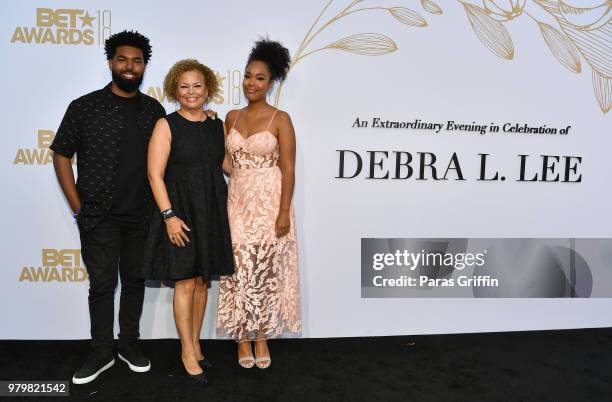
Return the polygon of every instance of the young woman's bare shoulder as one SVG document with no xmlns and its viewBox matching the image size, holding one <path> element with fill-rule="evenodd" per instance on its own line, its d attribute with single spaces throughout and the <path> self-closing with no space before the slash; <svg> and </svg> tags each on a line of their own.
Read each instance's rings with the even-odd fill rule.
<svg viewBox="0 0 612 402">
<path fill-rule="evenodd" d="M 290 116 L 289 113 L 285 112 L 286 111 L 279 110 L 276 115 L 278 120 L 279 125 L 284 125 L 282 126 L 288 125 L 292 125 L 292 121 Z"/>
<path fill-rule="evenodd" d="M 240 109 L 235 109 L 231 110 L 226 114 L 225 123 L 231 127 Z"/>
</svg>

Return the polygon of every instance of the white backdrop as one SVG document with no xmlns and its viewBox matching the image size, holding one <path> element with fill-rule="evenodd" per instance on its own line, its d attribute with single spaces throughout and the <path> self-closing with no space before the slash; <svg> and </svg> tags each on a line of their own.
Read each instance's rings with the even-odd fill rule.
<svg viewBox="0 0 612 402">
<path fill-rule="evenodd" d="M 439 15 L 433 1 L 369 1 L 353 5 L 347 12 L 366 8 L 323 25 L 351 3 L 347 0 L 332 2 L 310 34 L 325 26 L 301 54 L 305 56 L 293 68 L 279 98 L 279 107 L 290 113 L 298 135 L 297 173 L 294 200 L 298 221 L 304 337 L 331 337 L 572 328 L 610 326 L 612 303 L 609 299 L 361 299 L 360 294 L 360 238 L 365 237 L 403 238 L 470 237 L 612 237 L 610 150 L 612 146 L 612 129 L 610 109 L 612 25 L 605 1 L 567 1 L 575 5 L 602 5 L 601 14 L 577 13 L 556 19 L 533 0 L 497 22 L 459 1 L 435 0 L 443 13 Z M 46 154 L 45 129 L 55 132 L 70 101 L 111 81 L 99 37 L 125 29 L 136 29 L 150 38 L 154 51 L 141 89 L 160 98 L 163 76 L 176 60 L 195 57 L 220 73 L 224 97 L 211 105 L 223 118 L 228 110 L 246 105 L 239 83 L 250 47 L 261 34 L 284 43 L 295 56 L 306 33 L 326 5 L 326 0 L 302 2 L 191 1 L 33 1 L 5 0 L 0 17 L 4 130 L 0 166 L 3 194 L 0 204 L 3 215 L 0 309 L 3 318 L 0 339 L 68 339 L 89 337 L 87 281 L 61 280 L 61 272 L 78 273 L 83 264 L 68 251 L 56 267 L 52 257 L 61 250 L 79 250 L 79 235 L 48 160 L 35 158 Z M 367 150 L 433 152 L 443 161 L 437 169 L 444 171 L 451 153 L 457 152 L 466 181 L 407 180 L 367 180 L 368 164 L 355 179 L 337 179 L 339 149 L 350 149 L 365 156 Z M 353 128 L 357 118 L 405 121 L 515 123 L 571 129 L 568 135 L 433 133 L 402 129 Z M 530 154 L 534 161 L 540 154 L 581 156 L 581 183 L 518 183 L 518 154 Z M 142 338 L 175 337 L 170 288 L 147 288 L 141 326 Z M 486 153 L 509 178 L 504 182 L 478 182 L 479 153 Z M 217 285 L 212 286 L 202 337 L 214 337 Z M 59 34 L 78 37 L 88 29 L 92 44 L 53 44 Z M 37 9 L 62 9 L 51 28 Z M 568 23 L 591 26 L 586 40 Z M 490 10 L 508 1 L 486 1 Z M 554 8 L 558 1 L 539 2 Z M 176 108 L 164 100 L 168 113 Z M 359 33 L 370 34 L 338 41 Z M 33 274 L 46 272 L 46 280 Z M 395 166 L 390 158 L 384 169 Z"/>
</svg>

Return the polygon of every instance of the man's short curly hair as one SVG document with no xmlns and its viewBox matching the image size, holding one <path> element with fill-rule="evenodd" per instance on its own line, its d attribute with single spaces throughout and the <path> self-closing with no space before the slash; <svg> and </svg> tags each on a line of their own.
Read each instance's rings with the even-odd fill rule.
<svg viewBox="0 0 612 402">
<path fill-rule="evenodd" d="M 164 93 L 172 102 L 178 102 L 177 96 L 178 92 L 178 82 L 181 75 L 186 72 L 191 71 L 196 71 L 203 74 L 206 88 L 207 88 L 208 94 L 206 101 L 207 102 L 214 98 L 219 92 L 219 84 L 216 74 L 208 67 L 202 64 L 198 61 L 194 59 L 185 59 L 177 62 L 173 65 L 166 75 L 164 81 Z"/>
<path fill-rule="evenodd" d="M 148 38 L 136 31 L 131 31 L 125 30 L 112 35 L 105 41 L 105 52 L 108 60 L 111 60 L 115 56 L 117 48 L 121 46 L 131 46 L 142 50 L 145 64 L 150 60 L 152 53 L 152 49 Z"/>
</svg>

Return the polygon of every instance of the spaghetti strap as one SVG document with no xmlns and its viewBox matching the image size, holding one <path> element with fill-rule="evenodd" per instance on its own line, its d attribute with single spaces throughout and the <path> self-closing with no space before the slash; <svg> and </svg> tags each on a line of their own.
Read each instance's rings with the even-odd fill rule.
<svg viewBox="0 0 612 402">
<path fill-rule="evenodd" d="M 242 109 L 239 109 L 237 114 L 235 118 L 233 123 L 232 128 L 235 128 L 235 125 L 240 113 Z"/>
<path fill-rule="evenodd" d="M 275 116 L 279 109 L 276 109 L 274 113 L 273 114 L 272 118 L 271 118 L 267 128 L 266 131 L 268 131 Z"/>
</svg>

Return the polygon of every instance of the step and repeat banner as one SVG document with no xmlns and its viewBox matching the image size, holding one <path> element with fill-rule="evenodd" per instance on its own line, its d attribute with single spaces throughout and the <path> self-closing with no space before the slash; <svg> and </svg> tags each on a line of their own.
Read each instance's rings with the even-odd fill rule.
<svg viewBox="0 0 612 402">
<path fill-rule="evenodd" d="M 141 91 L 159 100 L 169 113 L 176 109 L 162 89 L 163 76 L 177 59 L 196 58 L 216 70 L 222 92 L 208 105 L 223 117 L 229 110 L 246 106 L 240 82 L 252 43 L 264 35 L 289 47 L 293 60 L 287 81 L 272 92 L 268 101 L 291 114 L 297 133 L 297 172 L 294 198 L 299 238 L 302 309 L 305 337 L 328 337 L 605 327 L 612 323 L 612 169 L 609 162 L 612 145 L 612 4 L 606 0 L 445 0 L 373 1 L 328 0 L 301 2 L 261 1 L 256 4 L 244 1 L 157 1 L 9 0 L 2 3 L 0 46 L 3 95 L 0 99 L 4 124 L 1 153 L 2 260 L 0 302 L 3 321 L 0 339 L 68 339 L 89 337 L 88 278 L 81 256 L 78 231 L 54 175 L 50 145 L 70 100 L 107 85 L 111 78 L 103 50 L 105 37 L 125 29 L 136 29 L 150 38 L 154 50 Z M 176 337 L 172 311 L 172 289 L 168 284 L 148 283 L 141 325 L 142 338 Z M 202 337 L 213 338 L 218 286 L 212 283 Z"/>
</svg>

